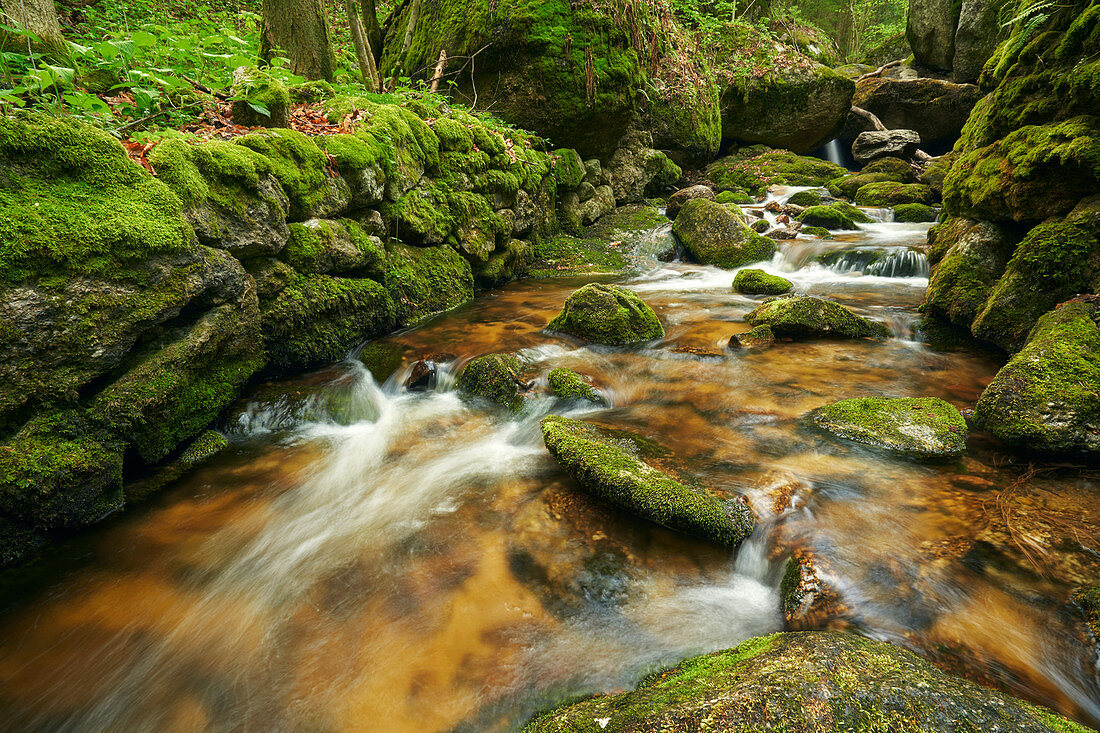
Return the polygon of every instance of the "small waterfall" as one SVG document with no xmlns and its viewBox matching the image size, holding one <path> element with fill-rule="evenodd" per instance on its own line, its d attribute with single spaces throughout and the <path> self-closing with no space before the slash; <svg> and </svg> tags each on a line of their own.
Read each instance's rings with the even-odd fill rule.
<svg viewBox="0 0 1100 733">
<path fill-rule="evenodd" d="M 870 264 L 864 271 L 865 275 L 888 277 L 927 277 L 931 271 L 926 257 L 923 253 L 908 249 L 891 252 L 884 258 Z"/>
<path fill-rule="evenodd" d="M 843 154 L 839 139 L 834 139 L 825 145 L 823 149 L 825 159 L 838 165 L 844 165 Z"/>
</svg>

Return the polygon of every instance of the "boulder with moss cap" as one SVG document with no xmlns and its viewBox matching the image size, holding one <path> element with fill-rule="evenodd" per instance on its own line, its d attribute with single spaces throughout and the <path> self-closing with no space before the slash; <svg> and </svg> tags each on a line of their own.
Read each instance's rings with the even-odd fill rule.
<svg viewBox="0 0 1100 733">
<path fill-rule="evenodd" d="M 527 389 L 528 383 L 523 378 L 523 366 L 517 355 L 509 353 L 498 353 L 481 356 L 471 361 L 464 369 L 459 380 L 459 389 L 465 393 L 478 396 L 505 407 L 514 412 L 521 411 L 525 402 L 524 393 Z"/>
<path fill-rule="evenodd" d="M 733 289 L 739 293 L 754 295 L 779 295 L 789 292 L 793 286 L 792 282 L 780 276 L 771 274 L 759 269 L 746 269 L 738 272 L 733 281 Z"/>
<path fill-rule="evenodd" d="M 597 389 L 590 384 L 584 376 L 575 371 L 565 368 L 556 368 L 549 373 L 547 378 L 550 389 L 558 398 L 568 401 L 586 401 L 599 405 L 606 405 L 607 402 Z"/>
<path fill-rule="evenodd" d="M 775 242 L 757 233 L 747 226 L 739 210 L 704 199 L 694 199 L 685 203 L 679 212 L 674 223 L 673 232 L 695 261 L 728 269 L 732 269 L 751 263 L 770 259 L 776 251 Z"/>
<path fill-rule="evenodd" d="M 601 732 L 618 733 L 713 731 L 783 731 L 787 733 L 840 733 L 844 731 L 882 731 L 886 733 L 957 733 L 963 720 L 971 730 L 1010 731 L 1017 733 L 1089 733 L 1089 729 L 1041 707 L 948 674 L 901 647 L 848 633 L 815 631 L 780 633 L 748 640 L 733 648 L 685 660 L 672 668 L 646 676 L 635 690 L 568 700 L 559 707 L 535 716 L 523 729 L 525 733 Z"/>
<path fill-rule="evenodd" d="M 890 332 L 886 326 L 857 315 L 847 308 L 835 302 L 809 296 L 777 297 L 765 302 L 747 315 L 746 320 L 753 326 L 769 325 L 777 336 L 796 338 L 819 337 L 871 338 L 885 338 Z"/>
<path fill-rule="evenodd" d="M 967 428 L 965 420 L 955 407 L 938 398 L 868 398 L 844 399 L 810 412 L 810 419 L 817 426 L 835 435 L 858 442 L 906 454 L 931 457 L 960 455 L 966 448 Z"/>
<path fill-rule="evenodd" d="M 754 521 L 752 513 L 742 501 L 735 499 L 724 500 L 705 488 L 688 485 L 654 464 L 669 459 L 669 453 L 645 438 L 629 432 L 607 430 L 585 422 L 557 416 L 548 416 L 541 423 L 544 440 L 548 450 L 568 473 L 587 491 L 602 499 L 665 527 L 735 548 L 752 532 Z"/>
<path fill-rule="evenodd" d="M 592 342 L 614 345 L 624 345 L 638 343 L 664 337 L 664 330 L 654 310 L 634 293 L 619 286 L 596 283 L 592 283 L 575 291 L 566 300 L 563 309 L 548 325 L 549 329 L 570 334 Z"/>
</svg>

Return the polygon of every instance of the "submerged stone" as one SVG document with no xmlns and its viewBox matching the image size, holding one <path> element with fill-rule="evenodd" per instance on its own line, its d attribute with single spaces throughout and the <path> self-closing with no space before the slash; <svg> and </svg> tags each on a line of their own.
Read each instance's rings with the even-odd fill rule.
<svg viewBox="0 0 1100 733">
<path fill-rule="evenodd" d="M 738 292 L 746 294 L 779 295 L 790 291 L 793 287 L 793 283 L 785 278 L 777 275 L 773 275 L 759 269 L 746 269 L 738 272 L 733 281 L 733 289 Z"/>
<path fill-rule="evenodd" d="M 775 335 L 770 326 L 764 325 L 753 328 L 749 331 L 731 336 L 728 344 L 728 348 L 733 349 L 739 349 L 760 348 L 772 345 L 775 341 Z"/>
<path fill-rule="evenodd" d="M 762 236 L 748 227 L 739 211 L 706 199 L 693 199 L 682 207 L 675 220 L 673 231 L 689 253 L 699 263 L 712 265 L 726 269 L 733 269 L 751 263 L 770 259 L 777 249 L 774 241 Z"/>
<path fill-rule="evenodd" d="M 808 733 L 873 730 L 888 733 L 956 733 L 964 720 L 970 730 L 1011 731 L 1018 733 L 1088 733 L 1088 729 L 1040 707 L 947 674 L 908 651 L 888 643 L 839 632 L 788 632 L 748 640 L 734 648 L 688 659 L 670 669 L 648 676 L 632 691 L 616 694 L 598 694 L 535 716 L 524 729 L 525 733 L 550 733 L 570 731 L 606 731 L 610 733 L 714 731 L 778 731 Z"/>
<path fill-rule="evenodd" d="M 966 449 L 967 429 L 965 420 L 954 406 L 938 398 L 853 398 L 839 401 L 812 411 L 809 416 L 815 425 L 833 434 L 858 442 L 912 455 L 927 456 L 951 456 L 960 454 Z"/>
<path fill-rule="evenodd" d="M 802 338 L 821 336 L 856 338 L 886 338 L 890 332 L 886 326 L 857 315 L 847 308 L 835 302 L 808 296 L 779 297 L 765 302 L 746 316 L 746 320 L 753 326 L 769 325 L 776 335 L 781 337 Z"/>
<path fill-rule="evenodd" d="M 566 300 L 563 309 L 548 325 L 548 329 L 564 332 L 592 342 L 614 345 L 624 345 L 642 342 L 664 337 L 664 330 L 655 312 L 638 295 L 617 285 L 591 283 L 575 291 Z"/>
<path fill-rule="evenodd" d="M 464 369 L 459 380 L 459 389 L 465 393 L 482 397 L 517 412 L 524 406 L 524 393 L 528 386 L 522 375 L 523 366 L 516 354 L 498 353 L 479 357 L 471 361 Z"/>
<path fill-rule="evenodd" d="M 1061 306 L 1042 317 L 1031 332 L 1025 345 L 998 373 L 979 399 L 974 413 L 979 425 L 1007 444 L 1024 449 L 1049 453 L 1081 454 L 1094 457 L 1100 455 L 1100 338 L 1100 307 L 1095 296 L 1086 296 Z"/>
<path fill-rule="evenodd" d="M 689 486 L 644 460 L 662 456 L 664 451 L 639 435 L 623 431 L 610 431 L 582 421 L 550 415 L 541 421 L 544 440 L 548 450 L 569 474 L 587 491 L 602 499 L 665 527 L 731 547 L 738 546 L 752 531 L 755 522 L 752 513 L 744 503 L 738 500 L 724 501 L 709 490 Z"/>
<path fill-rule="evenodd" d="M 930 206 L 918 203 L 912 203 L 899 205 L 894 208 L 894 221 L 905 223 L 928 223 L 935 222 L 938 217 L 937 211 Z"/>
<path fill-rule="evenodd" d="M 838 590 L 829 579 L 829 564 L 826 558 L 810 551 L 799 549 L 794 552 L 788 561 L 780 587 L 780 604 L 786 630 L 811 630 L 824 628 L 828 625 L 833 629 L 838 621 L 851 615 L 851 611 L 842 601 Z"/>
<path fill-rule="evenodd" d="M 606 405 L 607 402 L 597 389 L 590 384 L 583 375 L 566 368 L 558 368 L 551 371 L 548 376 L 548 382 L 551 389 L 558 398 L 569 401 L 585 400 L 598 405 Z"/>
</svg>

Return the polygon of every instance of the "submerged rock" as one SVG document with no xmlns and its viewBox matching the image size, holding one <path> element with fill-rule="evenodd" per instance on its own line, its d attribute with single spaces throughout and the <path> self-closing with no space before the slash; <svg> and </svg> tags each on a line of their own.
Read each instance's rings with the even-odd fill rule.
<svg viewBox="0 0 1100 733">
<path fill-rule="evenodd" d="M 547 448 L 563 467 L 586 491 L 665 527 L 729 546 L 737 546 L 752 532 L 754 521 L 752 513 L 744 503 L 738 500 L 724 501 L 706 489 L 689 486 L 646 461 L 661 457 L 667 452 L 642 437 L 625 431 L 610 431 L 582 421 L 550 415 L 542 420 L 542 432 Z"/>
<path fill-rule="evenodd" d="M 1031 332 L 1025 345 L 1001 370 L 979 398 L 975 411 L 975 418 L 979 425 L 1007 444 L 1033 451 L 1062 454 L 1100 455 L 1100 367 L 1100 307 L 1095 296 L 1087 296 L 1061 306 L 1042 317 Z"/>
<path fill-rule="evenodd" d="M 746 320 L 753 326 L 769 325 L 776 335 L 781 337 L 802 338 L 822 336 L 856 338 L 886 338 L 890 332 L 886 326 L 857 315 L 847 308 L 835 302 L 809 296 L 778 297 L 761 305 L 747 315 Z"/>
<path fill-rule="evenodd" d="M 591 283 L 575 291 L 566 300 L 563 309 L 548 325 L 549 329 L 570 334 L 592 342 L 614 345 L 623 345 L 643 342 L 664 337 L 664 330 L 655 312 L 636 294 L 617 285 Z"/>
<path fill-rule="evenodd" d="M 517 413 L 524 405 L 524 393 L 529 385 L 523 378 L 523 365 L 515 354 L 497 353 L 479 357 L 471 361 L 464 369 L 459 380 L 459 389 L 467 394 L 479 396 L 508 408 Z"/>
<path fill-rule="evenodd" d="M 922 184 L 904 184 L 896 182 L 886 181 L 864 185 L 857 190 L 855 197 L 855 203 L 862 206 L 892 206 L 915 203 L 929 205 L 935 202 L 935 195 L 930 188 Z"/>
<path fill-rule="evenodd" d="M 780 604 L 786 629 L 795 631 L 821 629 L 831 625 L 835 628 L 835 624 L 851 614 L 851 610 L 843 604 L 838 589 L 828 580 L 828 562 L 823 557 L 809 551 L 800 549 L 795 551 L 788 561 L 780 587 Z"/>
<path fill-rule="evenodd" d="M 859 442 L 907 454 L 933 457 L 958 455 L 966 450 L 967 428 L 965 420 L 954 406 L 938 398 L 853 398 L 839 401 L 812 411 L 809 416 L 815 425 L 838 436 Z"/>
<path fill-rule="evenodd" d="M 749 331 L 731 336 L 728 344 L 728 348 L 733 349 L 739 349 L 760 348 L 772 345 L 775 341 L 775 335 L 770 326 L 762 325 L 753 328 Z"/>
<path fill-rule="evenodd" d="M 684 204 L 693 199 L 702 198 L 710 200 L 715 200 L 715 195 L 712 189 L 704 185 L 695 185 L 690 187 L 678 190 L 669 197 L 666 206 L 666 214 L 670 219 L 674 219 Z"/>
<path fill-rule="evenodd" d="M 918 133 L 912 130 L 887 130 L 885 131 L 868 131 L 858 134 L 852 146 L 852 155 L 862 166 L 877 158 L 888 156 L 910 159 L 922 143 Z"/>
<path fill-rule="evenodd" d="M 735 648 L 688 659 L 673 668 L 646 677 L 635 690 L 624 693 L 595 695 L 536 716 L 524 729 L 525 733 L 584 731 L 616 733 L 714 731 L 784 731 L 806 733 L 873 730 L 888 733 L 956 733 L 963 722 L 974 730 L 1049 733 L 1052 729 L 1069 733 L 1088 733 L 1088 729 L 1040 707 L 944 673 L 912 653 L 888 643 L 839 632 L 789 632 L 747 640 Z"/>
<path fill-rule="evenodd" d="M 704 199 L 693 199 L 685 204 L 677 215 L 673 232 L 696 262 L 713 265 L 726 269 L 733 269 L 751 263 L 770 259 L 777 249 L 774 241 L 762 236 L 747 226 L 739 210 Z"/>
<path fill-rule="evenodd" d="M 606 405 L 607 402 L 597 389 L 590 384 L 583 375 L 566 368 L 558 368 L 551 371 L 548 375 L 548 383 L 552 391 L 558 398 L 569 401 L 583 400 L 600 405 Z"/>
<path fill-rule="evenodd" d="M 733 290 L 746 294 L 779 295 L 790 291 L 793 287 L 792 282 L 780 276 L 770 274 L 762 270 L 756 269 L 746 269 L 738 272 L 733 281 Z"/>
</svg>

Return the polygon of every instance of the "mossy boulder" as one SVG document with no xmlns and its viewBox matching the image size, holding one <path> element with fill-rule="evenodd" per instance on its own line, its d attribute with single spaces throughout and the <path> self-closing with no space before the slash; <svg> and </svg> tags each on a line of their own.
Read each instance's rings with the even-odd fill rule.
<svg viewBox="0 0 1100 733">
<path fill-rule="evenodd" d="M 788 204 L 805 207 L 819 206 L 823 203 L 820 192 L 814 190 L 799 191 L 789 197 L 786 202 Z"/>
<path fill-rule="evenodd" d="M 815 425 L 830 433 L 851 440 L 905 454 L 928 457 L 952 456 L 961 454 L 966 448 L 967 428 L 965 420 L 955 407 L 938 398 L 853 398 L 839 401 L 812 411 L 809 416 Z"/>
<path fill-rule="evenodd" d="M 1010 230 L 992 223 L 956 218 L 932 228 L 929 233 L 930 246 L 928 256 L 932 269 L 922 309 L 931 316 L 969 331 L 974 320 L 983 307 L 1002 274 L 1018 240 L 1018 236 Z"/>
<path fill-rule="evenodd" d="M 947 674 L 912 653 L 891 644 L 845 633 L 816 631 L 782 633 L 747 640 L 734 648 L 688 659 L 670 669 L 646 676 L 634 691 L 593 696 L 564 703 L 561 707 L 535 716 L 524 729 L 525 733 L 591 732 L 628 733 L 663 731 L 670 733 L 711 730 L 746 731 L 782 730 L 791 733 L 809 733 L 874 730 L 892 733 L 957 733 L 961 720 L 978 730 L 1010 730 L 1022 733 L 1088 733 L 1088 729 L 1040 707 Z"/>
<path fill-rule="evenodd" d="M 910 204 L 901 204 L 894 207 L 894 221 L 902 223 L 928 223 L 935 222 L 938 218 L 938 214 L 935 209 L 924 204 L 916 203 Z"/>
<path fill-rule="evenodd" d="M 871 221 L 867 215 L 854 206 L 833 204 L 813 206 L 808 208 L 795 217 L 805 225 L 815 227 L 820 227 L 830 230 L 858 230 L 857 222 L 864 223 Z"/>
<path fill-rule="evenodd" d="M 310 218 L 325 218 L 344 212 L 351 198 L 350 186 L 343 178 L 330 176 L 328 172 L 328 157 L 308 136 L 296 131 L 285 129 L 273 129 L 249 133 L 233 142 L 264 156 L 264 166 L 279 182 L 289 201 L 288 220 L 303 221 Z"/>
<path fill-rule="evenodd" d="M 515 412 L 521 411 L 525 403 L 524 393 L 528 387 L 527 381 L 523 379 L 523 365 L 517 355 L 508 353 L 497 353 L 478 357 L 466 365 L 459 379 L 458 387 L 464 393 L 481 397 Z"/>
<path fill-rule="evenodd" d="M 312 219 L 302 223 L 291 224 L 289 228 L 290 238 L 280 257 L 298 272 L 304 274 L 337 274 L 360 273 L 381 281 L 386 259 L 386 252 L 380 239 L 366 234 L 358 223 L 352 220 L 330 220 Z"/>
<path fill-rule="evenodd" d="M 702 486 L 691 486 L 652 464 L 669 457 L 667 452 L 646 439 L 629 432 L 607 430 L 585 422 L 557 416 L 548 416 L 541 421 L 544 441 L 550 453 L 583 489 L 604 500 L 670 529 L 701 537 L 723 545 L 737 547 L 752 531 L 755 522 L 752 513 L 744 503 L 736 499 L 724 500 Z"/>
<path fill-rule="evenodd" d="M 848 172 L 842 166 L 820 159 L 798 155 L 788 150 L 773 150 L 761 145 L 745 148 L 707 165 L 706 171 L 709 178 L 719 189 L 744 191 L 754 196 L 763 196 L 770 185 L 808 186 L 822 186 Z"/>
<path fill-rule="evenodd" d="M 818 226 L 808 225 L 809 226 L 804 226 L 799 230 L 799 234 L 817 237 L 824 239 L 832 239 L 833 235 L 828 228 Z"/>
<path fill-rule="evenodd" d="M 904 184 L 890 181 L 866 184 L 857 190 L 854 199 L 856 204 L 863 206 L 894 206 L 915 203 L 929 205 L 935 203 L 936 199 L 934 194 L 930 188 L 921 184 Z"/>
<path fill-rule="evenodd" d="M 864 186 L 874 183 L 891 182 L 902 182 L 901 177 L 887 172 L 863 172 L 858 174 L 850 175 L 832 180 L 827 185 L 829 192 L 836 196 L 854 199 L 857 191 Z"/>
<path fill-rule="evenodd" d="M 751 263 L 770 259 L 777 249 L 774 241 L 760 235 L 749 228 L 739 210 L 704 199 L 695 199 L 686 203 L 679 212 L 674 223 L 673 232 L 695 261 L 728 269 L 733 269 Z"/>
<path fill-rule="evenodd" d="M 554 395 L 563 400 L 570 401 L 586 401 L 598 405 L 606 405 L 607 401 L 596 388 L 592 386 L 584 376 L 572 370 L 565 368 L 556 368 L 549 373 L 547 378 L 549 386 Z"/>
<path fill-rule="evenodd" d="M 234 123 L 247 127 L 261 127 L 284 128 L 289 127 L 289 112 L 291 96 L 287 87 L 282 81 L 270 74 L 255 67 L 241 66 L 233 72 L 233 82 L 230 92 L 232 100 L 232 118 Z"/>
<path fill-rule="evenodd" d="M 715 193 L 709 186 L 701 185 L 694 185 L 677 191 L 668 197 L 666 208 L 666 214 L 670 219 L 674 219 L 684 204 L 693 199 L 702 198 L 711 200 L 715 200 Z"/>
<path fill-rule="evenodd" d="M 885 156 L 871 161 L 862 169 L 862 173 L 884 173 L 892 176 L 894 180 L 905 183 L 915 182 L 915 173 L 913 167 L 906 159 L 890 156 Z"/>
<path fill-rule="evenodd" d="M 750 195 L 740 190 L 725 190 L 716 194 L 715 200 L 721 204 L 749 205 L 755 203 L 755 199 Z"/>
<path fill-rule="evenodd" d="M 643 342 L 664 337 L 664 330 L 655 312 L 636 294 L 617 285 L 591 283 L 575 291 L 566 299 L 563 309 L 548 325 L 549 329 L 570 334 L 592 342 L 614 345 L 625 345 Z"/>
<path fill-rule="evenodd" d="M 1100 308 L 1093 295 L 1064 304 L 1043 316 L 1032 330 L 1025 345 L 999 372 L 980 397 L 975 409 L 975 417 L 979 425 L 1007 444 L 1023 449 L 1046 453 L 1083 455 L 1096 458 L 1100 453 L 1100 402 L 1097 398 L 1097 387 L 1100 383 Z"/>
<path fill-rule="evenodd" d="M 453 308 L 474 298 L 474 277 L 469 262 L 451 247 L 412 247 L 392 241 L 388 244 L 384 278 L 385 288 L 394 303 L 397 322 L 402 325 L 411 325 L 433 314 Z"/>
<path fill-rule="evenodd" d="M 764 303 L 745 316 L 746 320 L 754 327 L 764 325 L 770 326 L 777 336 L 794 338 L 823 337 L 868 338 L 885 338 L 890 332 L 886 326 L 857 315 L 847 308 L 835 302 L 809 296 L 777 297 Z"/>
<path fill-rule="evenodd" d="M 745 75 L 733 80 L 721 96 L 722 132 L 724 139 L 750 143 L 758 143 L 806 154 L 836 137 L 842 131 L 856 85 L 851 80 L 819 63 L 807 66 L 796 65 L 785 68 L 773 68 L 763 75 Z"/>
<path fill-rule="evenodd" d="M 1068 214 L 1086 193 L 1100 191 L 1100 117 L 1080 116 L 1062 122 L 1043 125 L 1029 125 L 1013 131 L 997 142 L 962 155 L 951 169 L 944 183 L 944 204 L 949 214 L 978 219 L 1035 222 Z"/>
<path fill-rule="evenodd" d="M 731 349 L 749 349 L 766 347 L 775 343 L 775 335 L 770 326 L 762 325 L 753 328 L 746 332 L 735 334 L 731 337 L 727 345 Z"/>
<path fill-rule="evenodd" d="M 792 282 L 778 275 L 772 275 L 760 269 L 745 269 L 738 272 L 734 279 L 732 287 L 736 291 L 744 294 L 759 295 L 780 295 L 788 292 L 794 287 Z"/>
</svg>

